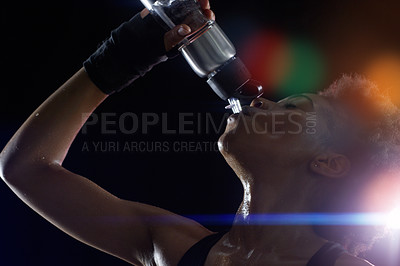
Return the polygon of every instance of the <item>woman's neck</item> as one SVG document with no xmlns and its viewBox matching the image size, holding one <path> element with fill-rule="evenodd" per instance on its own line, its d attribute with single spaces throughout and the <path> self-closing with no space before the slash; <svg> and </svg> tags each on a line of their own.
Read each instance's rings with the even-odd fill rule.
<svg viewBox="0 0 400 266">
<path fill-rule="evenodd" d="M 304 256 L 304 254 L 315 252 L 325 241 L 323 240 L 314 233 L 312 227 L 307 225 L 301 226 L 289 225 L 271 224 L 266 219 L 265 224 L 261 215 L 270 214 L 304 213 L 308 211 L 307 197 L 304 192 L 308 188 L 292 185 L 275 187 L 266 182 L 257 182 L 258 179 L 262 181 L 266 179 L 246 178 L 241 178 L 244 189 L 244 195 L 243 200 L 236 214 L 233 225 L 228 235 L 227 243 L 232 246 L 239 247 L 245 252 L 251 252 L 255 249 L 262 249 L 261 252 L 272 252 L 283 255 Z M 296 255 L 295 249 L 298 253 Z"/>
</svg>

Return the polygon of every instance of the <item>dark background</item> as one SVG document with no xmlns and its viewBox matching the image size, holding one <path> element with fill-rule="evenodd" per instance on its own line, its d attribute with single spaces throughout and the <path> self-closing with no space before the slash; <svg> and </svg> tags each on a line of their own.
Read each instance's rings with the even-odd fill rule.
<svg viewBox="0 0 400 266">
<path fill-rule="evenodd" d="M 205 132 L 196 126 L 198 121 L 203 126 L 206 113 L 210 113 L 216 123 L 223 121 L 225 103 L 219 100 L 201 79 L 196 76 L 182 58 L 177 58 L 155 68 L 152 72 L 134 83 L 132 88 L 112 96 L 97 110 L 95 114 L 115 113 L 113 120 L 117 122 L 122 113 L 130 112 L 140 115 L 147 112 L 168 114 L 168 128 L 177 129 L 178 112 L 192 113 L 194 134 L 162 134 L 161 125 L 153 126 L 146 135 L 140 130 L 134 134 L 124 134 L 115 126 L 116 134 L 101 134 L 100 125 L 89 127 L 87 134 L 79 134 L 64 164 L 66 168 L 87 177 L 117 196 L 158 206 L 182 214 L 202 214 L 234 213 L 241 199 L 242 191 L 239 182 L 217 151 L 201 151 L 134 152 L 112 151 L 105 146 L 104 151 L 82 151 L 83 144 L 99 140 L 104 146 L 107 142 L 144 141 L 148 143 L 167 141 L 215 142 L 222 131 Z M 343 73 L 362 73 L 397 91 L 400 48 L 400 3 L 393 1 L 352 0 L 348 1 L 302 1 L 220 0 L 211 3 L 218 22 L 236 46 L 239 54 L 257 79 L 261 80 L 267 89 L 266 96 L 276 100 L 295 91 L 313 91 L 326 87 Z M 81 67 L 82 63 L 108 35 L 110 31 L 142 9 L 141 2 L 124 0 L 80 1 L 75 0 L 46 2 L 22 0 L 3 3 L 1 9 L 1 61 L 0 148 L 4 146 L 13 134 L 34 109 Z M 4 183 L 0 183 L 0 207 L 2 214 L 0 228 L 0 265 L 127 265 L 126 263 L 80 243 L 61 232 L 24 205 L 8 188 Z M 396 257 L 399 249 L 398 236 L 391 240 L 385 239 L 365 256 L 378 266 L 400 265 Z M 214 230 L 220 230 L 228 226 L 207 225 Z M 286 62 L 283 68 L 277 62 Z M 274 74 L 275 68 L 283 71 Z M 388 66 L 381 73 L 382 66 Z"/>
</svg>

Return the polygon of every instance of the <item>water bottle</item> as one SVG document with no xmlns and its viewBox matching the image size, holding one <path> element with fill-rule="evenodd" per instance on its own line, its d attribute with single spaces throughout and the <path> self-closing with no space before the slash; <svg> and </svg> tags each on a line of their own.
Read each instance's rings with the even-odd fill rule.
<svg viewBox="0 0 400 266">
<path fill-rule="evenodd" d="M 202 78 L 206 78 L 209 85 L 220 98 L 229 102 L 227 109 L 231 109 L 235 113 L 239 113 L 241 109 L 240 99 L 252 99 L 257 97 L 262 94 L 262 86 L 257 82 L 251 79 L 251 75 L 241 60 L 236 55 L 236 49 L 229 39 L 215 21 L 210 20 L 203 15 L 200 5 L 196 0 L 141 0 L 141 1 L 163 28 L 169 30 L 180 24 L 187 24 L 193 32 L 183 40 L 178 46 L 178 50 L 180 51 L 195 73 Z"/>
</svg>

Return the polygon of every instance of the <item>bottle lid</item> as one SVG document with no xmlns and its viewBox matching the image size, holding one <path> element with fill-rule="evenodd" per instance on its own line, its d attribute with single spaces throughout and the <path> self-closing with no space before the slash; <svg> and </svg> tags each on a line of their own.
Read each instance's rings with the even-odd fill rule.
<svg viewBox="0 0 400 266">
<path fill-rule="evenodd" d="M 257 82 L 251 79 L 251 75 L 241 60 L 237 57 L 233 57 L 226 63 L 220 68 L 211 75 L 209 77 L 207 81 L 209 85 L 220 98 L 226 101 L 228 99 L 232 97 L 243 99 L 253 99 L 261 95 L 263 91 L 261 85 Z"/>
</svg>

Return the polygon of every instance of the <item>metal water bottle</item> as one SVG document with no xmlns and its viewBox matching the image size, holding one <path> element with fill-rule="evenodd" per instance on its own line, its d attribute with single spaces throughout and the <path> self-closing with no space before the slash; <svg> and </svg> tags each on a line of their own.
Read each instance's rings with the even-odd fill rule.
<svg viewBox="0 0 400 266">
<path fill-rule="evenodd" d="M 202 78 L 206 78 L 209 85 L 220 98 L 229 102 L 228 108 L 233 110 L 234 113 L 239 113 L 241 109 L 240 99 L 251 99 L 259 96 L 262 92 L 262 85 L 251 79 L 251 75 L 241 60 L 236 56 L 236 49 L 229 39 L 215 21 L 210 20 L 205 17 L 197 0 L 140 0 L 144 5 L 156 19 L 167 31 L 180 24 L 187 24 L 193 32 L 183 40 L 178 46 L 178 50 L 180 51 L 195 73 Z M 249 94 L 243 90 L 252 86 L 253 93 Z"/>
</svg>

